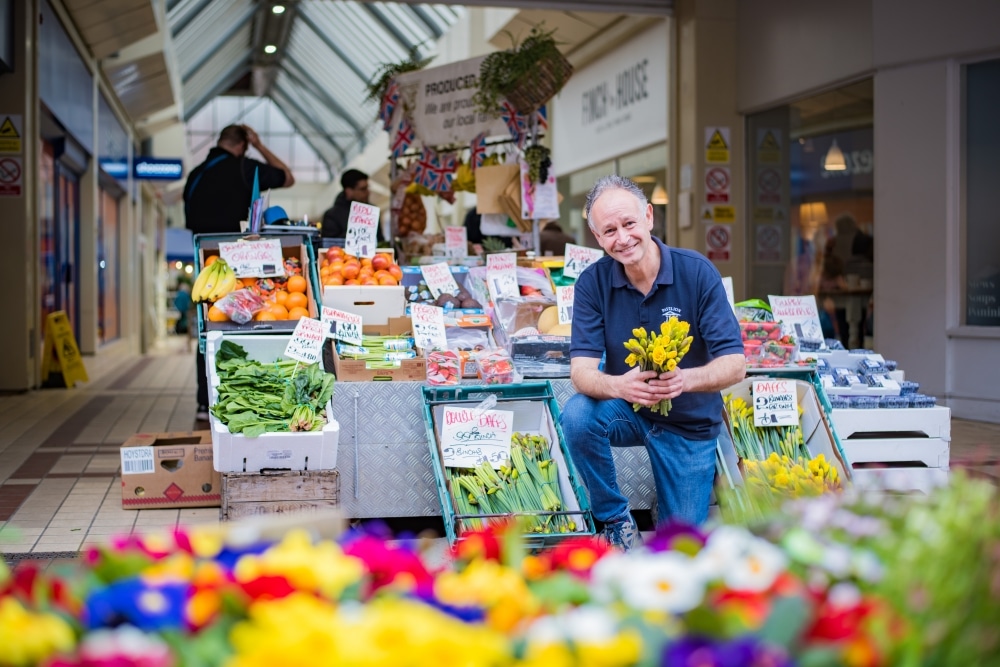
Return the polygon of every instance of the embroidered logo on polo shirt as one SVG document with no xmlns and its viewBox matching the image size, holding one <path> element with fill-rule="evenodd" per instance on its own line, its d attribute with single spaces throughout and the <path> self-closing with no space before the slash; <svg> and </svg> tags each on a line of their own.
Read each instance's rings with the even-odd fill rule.
<svg viewBox="0 0 1000 667">
<path fill-rule="evenodd" d="M 676 317 L 681 320 L 681 309 L 676 307 L 669 306 L 662 309 L 662 314 L 664 321 L 668 320 L 672 317 Z"/>
</svg>

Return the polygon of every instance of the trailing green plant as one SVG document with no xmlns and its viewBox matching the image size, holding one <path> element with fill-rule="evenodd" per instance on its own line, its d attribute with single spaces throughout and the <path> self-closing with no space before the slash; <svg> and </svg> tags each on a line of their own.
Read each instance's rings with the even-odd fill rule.
<svg viewBox="0 0 1000 667">
<path fill-rule="evenodd" d="M 481 64 L 478 90 L 472 98 L 477 110 L 495 117 L 499 115 L 501 100 L 517 86 L 526 83 L 535 85 L 539 83 L 547 69 L 541 66 L 543 63 L 562 61 L 563 57 L 553 36 L 556 30 L 545 31 L 543 23 L 532 28 L 527 38 L 519 44 L 516 39 L 509 31 L 505 31 L 511 41 L 511 48 L 488 54 Z M 560 66 L 550 70 L 555 77 L 556 92 L 561 89 L 569 75 Z"/>
<path fill-rule="evenodd" d="M 531 183 L 542 184 L 546 182 L 548 178 L 548 174 L 552 164 L 551 159 L 551 151 L 546 147 L 540 144 L 533 144 L 525 149 L 524 157 L 528 165 L 528 176 Z"/>
<path fill-rule="evenodd" d="M 493 237 L 484 237 L 482 244 L 485 254 L 510 252 L 510 249 L 506 247 L 500 239 Z"/>
<path fill-rule="evenodd" d="M 368 93 L 365 101 L 374 101 L 380 103 L 392 80 L 398 75 L 422 69 L 430 63 L 433 58 L 419 58 L 417 48 L 410 50 L 407 59 L 396 63 L 382 63 L 365 88 Z"/>
</svg>

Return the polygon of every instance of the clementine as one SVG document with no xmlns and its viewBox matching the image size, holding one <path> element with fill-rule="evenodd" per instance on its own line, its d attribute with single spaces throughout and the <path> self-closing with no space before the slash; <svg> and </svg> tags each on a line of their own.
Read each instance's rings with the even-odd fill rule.
<svg viewBox="0 0 1000 667">
<path fill-rule="evenodd" d="M 298 292 L 293 292 L 288 294 L 285 304 L 286 308 L 290 310 L 297 307 L 302 308 L 306 308 L 308 305 L 308 298 L 304 293 Z"/>
<path fill-rule="evenodd" d="M 217 306 L 213 305 L 208 309 L 208 320 L 215 322 L 220 322 L 229 321 L 230 318 L 220 309 Z"/>
<path fill-rule="evenodd" d="M 307 289 L 307 281 L 302 275 L 293 275 L 288 278 L 286 285 L 287 290 L 291 293 L 294 292 L 304 293 Z"/>
<path fill-rule="evenodd" d="M 289 310 L 288 315 L 288 320 L 296 320 L 309 317 L 309 313 L 306 308 L 298 307 L 294 307 Z"/>
</svg>

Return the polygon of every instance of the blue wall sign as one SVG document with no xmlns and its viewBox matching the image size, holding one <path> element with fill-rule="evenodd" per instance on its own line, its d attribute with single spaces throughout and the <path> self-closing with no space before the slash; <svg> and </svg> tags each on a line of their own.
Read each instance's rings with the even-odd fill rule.
<svg viewBox="0 0 1000 667">
<path fill-rule="evenodd" d="M 175 159 L 144 157 L 135 157 L 133 161 L 132 175 L 135 180 L 149 180 L 170 181 L 182 179 L 184 173 L 183 162 L 179 159 Z M 128 161 L 123 158 L 100 158 L 99 163 L 101 167 L 108 175 L 120 180 L 126 179 L 128 175 Z"/>
</svg>

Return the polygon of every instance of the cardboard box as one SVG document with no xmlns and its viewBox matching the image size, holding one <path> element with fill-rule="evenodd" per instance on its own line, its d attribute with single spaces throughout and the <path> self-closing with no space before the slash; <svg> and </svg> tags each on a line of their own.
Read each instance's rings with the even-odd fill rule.
<svg viewBox="0 0 1000 667">
<path fill-rule="evenodd" d="M 221 481 L 219 473 L 213 469 L 212 437 L 210 431 L 190 432 L 140 433 L 131 437 L 121 446 L 122 496 L 122 509 L 164 509 L 221 506 Z"/>
<path fill-rule="evenodd" d="M 405 316 L 404 286 L 355 286 L 325 286 L 323 293 L 323 305 L 362 316 L 362 325 L 386 325 L 391 318 Z"/>
<path fill-rule="evenodd" d="M 400 360 L 398 367 L 385 369 L 381 368 L 368 368 L 365 360 L 345 359 L 341 358 L 333 348 L 332 359 L 337 382 L 399 381 L 415 381 L 422 382 L 426 380 L 427 370 L 427 363 L 425 358 L 418 356 L 417 358 Z"/>
<path fill-rule="evenodd" d="M 222 478 L 222 498 L 220 520 L 225 521 L 265 515 L 281 515 L 324 512 L 329 512 L 339 507 L 340 480 L 338 470 L 249 473 L 223 473 Z"/>
<path fill-rule="evenodd" d="M 259 472 L 263 470 L 328 470 L 336 467 L 339 437 L 339 424 L 333 417 L 333 399 L 326 405 L 328 423 L 321 431 L 307 432 L 269 432 L 255 438 L 248 438 L 242 434 L 232 434 L 214 415 L 210 415 L 214 469 L 221 472 Z M 250 359 L 265 362 L 281 358 L 288 341 L 288 335 L 266 334 L 223 335 L 218 332 L 210 332 L 206 339 L 206 362 L 208 367 L 210 404 L 214 405 L 218 399 L 219 378 L 215 368 L 216 352 L 224 339 L 242 346 Z"/>
</svg>

